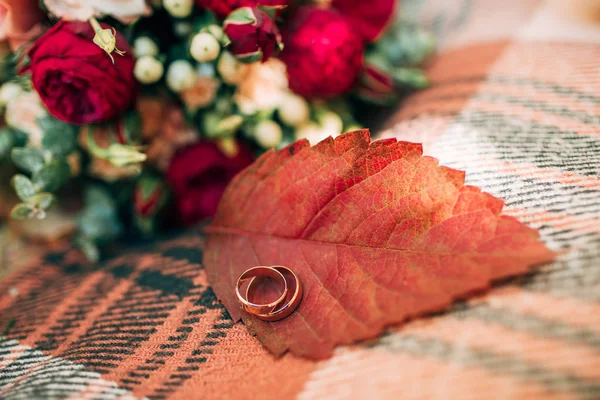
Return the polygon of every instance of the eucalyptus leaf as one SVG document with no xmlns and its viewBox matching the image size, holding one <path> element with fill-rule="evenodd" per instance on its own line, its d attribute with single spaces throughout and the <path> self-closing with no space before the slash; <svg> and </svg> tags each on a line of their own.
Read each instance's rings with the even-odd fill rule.
<svg viewBox="0 0 600 400">
<path fill-rule="evenodd" d="M 35 195 L 30 198 L 29 204 L 35 208 L 41 210 L 47 210 L 55 201 L 55 196 L 51 193 L 40 193 Z"/>
<path fill-rule="evenodd" d="M 21 174 L 16 174 L 13 178 L 11 183 L 15 191 L 18 196 L 23 202 L 27 202 L 36 194 L 36 190 L 34 186 L 30 180 L 25 176 Z"/>
<path fill-rule="evenodd" d="M 12 148 L 15 144 L 15 137 L 11 129 L 5 127 L 0 130 L 0 161 L 4 160 L 10 153 Z"/>
<path fill-rule="evenodd" d="M 60 121 L 50 116 L 37 119 L 37 124 L 43 130 L 42 146 L 57 156 L 63 157 L 69 155 L 75 148 L 76 143 L 77 127 L 73 125 Z"/>
<path fill-rule="evenodd" d="M 32 179 L 33 183 L 38 190 L 39 191 L 55 192 L 64 184 L 71 174 L 70 167 L 64 160 L 55 160 L 45 166 L 34 174 Z"/>
<path fill-rule="evenodd" d="M 108 191 L 99 186 L 91 186 L 86 189 L 85 196 L 85 207 L 78 217 L 78 224 L 81 237 L 91 241 L 97 244 L 110 242 L 120 235 L 123 230 L 123 226 L 118 216 L 117 204 Z"/>
<path fill-rule="evenodd" d="M 117 207 L 114 199 L 108 191 L 103 189 L 100 185 L 93 185 L 87 187 L 85 191 L 85 201 L 86 207 L 92 206 L 96 207 L 100 207 L 109 210 L 113 210 Z"/>
<path fill-rule="evenodd" d="M 22 148 L 13 148 L 11 152 L 11 158 L 14 164 L 20 169 L 32 174 L 34 174 L 44 167 L 44 163 L 45 165 L 44 151 L 41 149 L 33 147 L 26 147 Z"/>
<path fill-rule="evenodd" d="M 30 205 L 23 203 L 19 203 L 13 207 L 10 213 L 11 218 L 19 220 L 23 220 L 32 219 L 34 215 L 34 210 Z"/>
<path fill-rule="evenodd" d="M 99 261 L 100 257 L 100 253 L 97 245 L 91 240 L 87 239 L 83 237 L 78 237 L 74 239 L 74 244 L 83 252 L 87 259 L 94 263 Z"/>
<path fill-rule="evenodd" d="M 398 68 L 392 72 L 395 82 L 400 86 L 407 87 L 413 89 L 421 89 L 425 88 L 430 84 L 423 70 L 419 68 Z"/>
</svg>

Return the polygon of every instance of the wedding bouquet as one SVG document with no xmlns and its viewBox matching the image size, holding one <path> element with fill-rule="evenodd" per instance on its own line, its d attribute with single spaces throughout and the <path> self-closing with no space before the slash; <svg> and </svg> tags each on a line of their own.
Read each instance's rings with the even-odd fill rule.
<svg viewBox="0 0 600 400">
<path fill-rule="evenodd" d="M 329 1 L 251 0 L 0 0 L 0 109 L 2 113 L 0 136 L 1 176 L 8 177 L 19 200 L 13 200 L 3 191 L 2 201 L 13 219 L 53 220 L 53 236 L 70 236 L 92 261 L 98 259 L 101 247 L 123 237 L 148 236 L 174 225 L 188 225 L 213 215 L 228 182 L 264 150 L 282 147 L 304 137 L 314 144 L 327 137 L 358 128 L 372 110 L 395 103 L 402 94 L 428 84 L 419 66 L 434 47 L 432 36 L 399 19 L 397 0 L 333 0 Z"/>
</svg>

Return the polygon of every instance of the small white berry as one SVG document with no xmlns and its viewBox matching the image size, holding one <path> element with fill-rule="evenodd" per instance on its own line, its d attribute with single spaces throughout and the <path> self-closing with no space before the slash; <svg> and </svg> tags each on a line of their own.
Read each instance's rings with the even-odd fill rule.
<svg viewBox="0 0 600 400">
<path fill-rule="evenodd" d="M 0 86 L 0 107 L 6 106 L 11 100 L 15 99 L 20 96 L 23 91 L 22 87 L 16 83 L 12 82 L 8 82 Z"/>
<path fill-rule="evenodd" d="M 312 122 L 309 122 L 299 127 L 298 127 L 295 133 L 297 139 L 307 139 L 313 146 L 329 136 L 329 134 L 318 125 Z"/>
<path fill-rule="evenodd" d="M 222 27 L 218 25 L 214 24 L 212 24 L 205 28 L 207 32 L 214 36 L 219 42 L 223 41 L 225 37 L 224 31 Z"/>
<path fill-rule="evenodd" d="M 263 120 L 258 123 L 255 127 L 254 136 L 257 142 L 261 147 L 266 148 L 270 148 L 277 147 L 281 143 L 283 136 L 282 130 L 280 126 L 276 122 L 269 120 Z"/>
<path fill-rule="evenodd" d="M 193 31 L 193 26 L 191 23 L 183 21 L 178 21 L 174 23 L 173 28 L 174 32 L 177 37 L 187 39 L 187 38 Z"/>
<path fill-rule="evenodd" d="M 196 61 L 201 62 L 207 62 L 215 60 L 218 56 L 220 52 L 220 45 L 216 38 L 209 33 L 202 32 L 195 35 L 192 40 L 190 50 L 191 55 Z"/>
<path fill-rule="evenodd" d="M 328 111 L 322 115 L 320 119 L 320 123 L 324 131 L 325 131 L 331 136 L 335 137 L 342 133 L 343 127 L 343 122 L 339 115 L 330 111 Z"/>
<path fill-rule="evenodd" d="M 159 50 L 157 45 L 150 37 L 142 36 L 135 39 L 134 44 L 134 50 L 136 57 L 151 56 L 155 57 L 159 55 Z"/>
<path fill-rule="evenodd" d="M 290 126 L 299 126 L 305 123 L 309 118 L 310 110 L 307 102 L 302 97 L 292 93 L 287 93 L 283 98 L 281 104 L 278 109 L 279 118 L 286 124 Z"/>
<path fill-rule="evenodd" d="M 169 65 L 166 76 L 166 82 L 168 87 L 175 92 L 180 92 L 193 86 L 196 80 L 196 72 L 193 66 L 187 60 L 176 60 Z"/>
<path fill-rule="evenodd" d="M 224 82 L 231 85 L 235 85 L 239 83 L 244 75 L 244 71 L 246 71 L 246 65 L 239 62 L 231 53 L 224 51 L 221 55 L 217 64 L 217 70 L 221 77 Z"/>
<path fill-rule="evenodd" d="M 134 69 L 134 75 L 138 81 L 144 84 L 150 84 L 155 83 L 163 76 L 164 70 L 163 64 L 155 58 L 151 56 L 147 55 L 137 59 Z"/>
<path fill-rule="evenodd" d="M 210 63 L 199 63 L 196 67 L 196 72 L 198 76 L 207 77 L 214 77 L 216 73 L 214 64 Z"/>
<path fill-rule="evenodd" d="M 191 14 L 193 7 L 193 0 L 163 0 L 163 6 L 168 13 L 174 17 L 179 18 L 183 18 L 188 16 Z"/>
</svg>

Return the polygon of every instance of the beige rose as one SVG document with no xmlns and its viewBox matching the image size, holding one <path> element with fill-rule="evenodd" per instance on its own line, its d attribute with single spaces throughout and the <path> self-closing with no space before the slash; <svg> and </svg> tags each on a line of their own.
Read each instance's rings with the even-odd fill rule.
<svg viewBox="0 0 600 400">
<path fill-rule="evenodd" d="M 128 23 L 132 22 L 141 16 L 149 14 L 151 10 L 147 5 L 145 0 L 45 0 L 45 5 L 51 13 L 61 18 L 69 20 L 78 20 L 85 21 L 93 17 L 108 15 L 113 17 L 124 23 Z"/>
<path fill-rule="evenodd" d="M 182 111 L 178 105 L 174 104 L 169 104 L 166 100 L 159 97 L 141 97 L 137 103 L 137 108 L 142 121 L 142 132 L 144 140 L 148 143 L 145 152 L 148 158 L 148 162 L 152 164 L 162 171 L 166 170 L 175 152 L 179 149 L 197 141 L 199 137 L 199 133 L 195 128 L 188 124 Z"/>
<path fill-rule="evenodd" d="M 266 63 L 255 63 L 250 65 L 246 74 L 238 86 L 237 91 L 234 96 L 236 102 L 242 113 L 247 114 L 253 114 L 259 111 L 270 110 L 274 110 L 279 104 L 285 95 L 289 90 L 285 64 L 281 61 L 272 57 Z"/>
<path fill-rule="evenodd" d="M 149 162 L 156 166 L 159 170 L 164 171 L 167 169 L 170 162 L 177 150 L 188 145 L 197 142 L 200 134 L 196 130 L 186 122 L 182 110 L 173 105 L 167 112 L 162 124 L 160 133 L 152 139 L 146 151 Z"/>
<path fill-rule="evenodd" d="M 42 33 L 42 27 L 41 23 L 44 19 L 44 15 L 39 6 L 39 0 L 0 0 L 0 42 L 7 41 L 13 51 L 17 50 L 20 46 L 32 40 Z"/>
<path fill-rule="evenodd" d="M 7 125 L 24 132 L 28 135 L 29 143 L 34 146 L 41 146 L 41 141 L 43 133 L 36 120 L 49 115 L 36 92 L 24 92 L 23 94 L 8 102 L 5 115 Z"/>
<path fill-rule="evenodd" d="M 201 108 L 208 106 L 213 102 L 216 96 L 220 83 L 218 80 L 210 77 L 202 76 L 196 79 L 196 82 L 192 88 L 184 89 L 181 93 L 181 98 L 189 110 L 194 112 Z"/>
<path fill-rule="evenodd" d="M 147 142 L 161 133 L 162 127 L 165 122 L 167 111 L 168 113 L 169 106 L 168 102 L 162 97 L 142 96 L 137 99 L 136 107 L 142 122 L 142 136 Z"/>
</svg>

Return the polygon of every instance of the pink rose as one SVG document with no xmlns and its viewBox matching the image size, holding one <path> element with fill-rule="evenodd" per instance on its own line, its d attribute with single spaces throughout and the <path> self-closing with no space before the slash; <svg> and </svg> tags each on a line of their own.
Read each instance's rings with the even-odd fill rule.
<svg viewBox="0 0 600 400">
<path fill-rule="evenodd" d="M 124 23 L 130 23 L 141 16 L 150 14 L 150 9 L 144 0 L 45 0 L 45 5 L 51 13 L 63 19 L 72 20 L 86 21 L 93 17 L 98 17 L 104 15 L 109 15 L 119 20 Z"/>
</svg>

